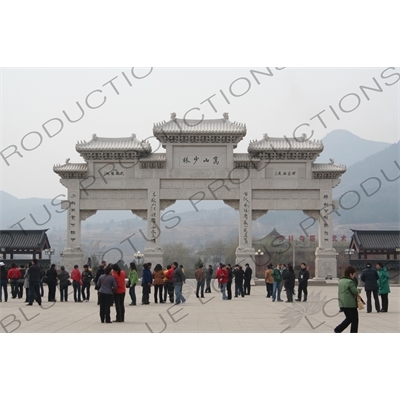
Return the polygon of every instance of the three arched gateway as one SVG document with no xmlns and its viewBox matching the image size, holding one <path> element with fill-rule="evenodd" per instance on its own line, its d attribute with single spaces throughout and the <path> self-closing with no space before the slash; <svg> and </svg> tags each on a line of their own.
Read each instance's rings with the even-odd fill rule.
<svg viewBox="0 0 400 400">
<path fill-rule="evenodd" d="M 162 263 L 162 248 L 160 244 L 160 211 L 180 200 L 190 200 L 194 207 L 203 200 L 221 200 L 240 212 L 239 231 L 239 244 L 236 253 L 238 263 L 248 263 L 254 269 L 254 249 L 252 245 L 252 221 L 271 210 L 300 210 L 319 222 L 319 244 L 316 250 L 315 270 L 317 279 L 324 279 L 329 274 L 336 278 L 336 251 L 332 246 L 332 213 L 335 208 L 332 199 L 332 189 L 340 183 L 339 177 L 347 170 L 344 165 L 313 163 L 323 149 L 322 142 L 305 138 L 274 138 L 264 135 L 263 139 L 250 142 L 247 154 L 234 153 L 234 149 L 247 133 L 245 124 L 230 121 L 226 112 L 223 119 L 205 120 L 179 120 L 173 112 L 170 121 L 154 124 L 153 134 L 161 143 L 166 153 L 153 153 L 150 144 L 145 141 L 139 141 L 134 134 L 126 138 L 102 138 L 95 136 L 88 142 L 78 142 L 76 149 L 84 159 L 85 163 L 74 164 L 67 162 L 63 165 L 54 166 L 54 171 L 62 177 L 60 181 L 68 190 L 68 201 L 63 202 L 62 208 L 68 209 L 68 243 L 63 253 L 65 267 L 72 267 L 75 263 L 82 264 L 84 256 L 81 247 L 81 221 L 93 215 L 99 210 L 130 210 L 147 221 L 147 245 L 144 251 L 145 259 L 154 263 Z"/>
</svg>

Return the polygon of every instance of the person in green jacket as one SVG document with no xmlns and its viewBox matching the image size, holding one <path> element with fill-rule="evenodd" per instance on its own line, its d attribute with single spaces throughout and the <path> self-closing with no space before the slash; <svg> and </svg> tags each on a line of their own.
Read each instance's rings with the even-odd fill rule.
<svg viewBox="0 0 400 400">
<path fill-rule="evenodd" d="M 130 286 L 129 289 L 129 294 L 131 298 L 131 302 L 130 305 L 135 307 L 136 303 L 136 299 L 135 288 L 138 281 L 138 275 L 136 265 L 133 261 L 130 264 L 130 269 L 128 277 Z"/>
<path fill-rule="evenodd" d="M 283 265 L 279 264 L 278 265 L 274 270 L 273 269 L 272 276 L 274 280 L 273 285 L 272 302 L 275 302 L 276 299 L 278 302 L 282 302 L 281 297 L 281 292 L 282 272 L 282 266 Z"/>
<path fill-rule="evenodd" d="M 355 283 L 353 279 L 355 275 L 356 270 L 351 266 L 347 266 L 344 272 L 344 277 L 339 281 L 338 290 L 338 297 L 340 310 L 344 312 L 346 319 L 334 329 L 334 333 L 342 333 L 351 323 L 350 333 L 358 333 L 358 310 L 357 297 L 359 292 Z"/>
<path fill-rule="evenodd" d="M 379 278 L 378 283 L 379 286 L 378 293 L 381 297 L 381 301 L 382 307 L 381 312 L 387 312 L 388 310 L 388 293 L 390 293 L 389 278 L 389 274 L 387 270 L 380 261 L 379 263 L 376 263 L 376 267 L 378 274 Z"/>
</svg>

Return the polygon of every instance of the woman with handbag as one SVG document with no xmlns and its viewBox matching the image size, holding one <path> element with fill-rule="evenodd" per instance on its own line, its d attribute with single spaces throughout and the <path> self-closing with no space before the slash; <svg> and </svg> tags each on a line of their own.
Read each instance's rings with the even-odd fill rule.
<svg viewBox="0 0 400 400">
<path fill-rule="evenodd" d="M 350 333 L 358 333 L 358 324 L 359 320 L 358 315 L 358 301 L 359 291 L 353 279 L 355 275 L 356 270 L 351 266 L 347 266 L 344 272 L 344 277 L 339 281 L 338 290 L 338 297 L 340 310 L 344 312 L 346 319 L 334 329 L 334 333 L 342 333 L 351 323 Z"/>
</svg>

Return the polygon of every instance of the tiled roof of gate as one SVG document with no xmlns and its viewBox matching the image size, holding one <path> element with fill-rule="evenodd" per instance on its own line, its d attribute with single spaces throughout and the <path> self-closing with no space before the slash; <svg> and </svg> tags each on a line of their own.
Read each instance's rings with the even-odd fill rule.
<svg viewBox="0 0 400 400">
<path fill-rule="evenodd" d="M 0 230 L 0 248 L 11 249 L 16 251 L 21 250 L 32 249 L 39 250 L 47 248 L 51 248 L 47 236 L 46 231 L 49 229 L 43 230 Z"/>
<path fill-rule="evenodd" d="M 322 164 L 312 164 L 312 172 L 339 172 L 343 173 L 346 172 L 347 169 L 345 165 L 325 164 L 324 164 L 320 163 Z"/>
<path fill-rule="evenodd" d="M 307 140 L 303 137 L 301 138 L 273 137 L 269 137 L 266 133 L 263 139 L 251 141 L 248 147 L 248 153 L 284 151 L 306 151 L 321 152 L 324 148 L 322 141 L 314 140 Z"/>
<path fill-rule="evenodd" d="M 396 248 L 400 248 L 400 230 L 352 230 L 354 233 L 352 239 L 355 243 L 358 248 L 364 250 L 395 250 Z"/>
<path fill-rule="evenodd" d="M 80 172 L 82 173 L 87 172 L 88 167 L 86 163 L 67 163 L 63 165 L 58 164 L 53 167 L 53 171 L 57 173 L 62 172 Z"/>
<path fill-rule="evenodd" d="M 81 141 L 76 144 L 76 151 L 80 152 L 86 152 L 113 151 L 126 151 L 147 152 L 145 153 L 151 152 L 151 144 L 145 141 L 141 141 L 137 139 L 135 134 L 133 134 L 129 137 L 117 138 L 110 138 L 98 137 L 95 133 L 89 142 Z"/>
<path fill-rule="evenodd" d="M 160 123 L 154 124 L 153 131 L 154 134 L 237 134 L 246 135 L 247 130 L 245 124 L 236 122 L 232 122 L 227 119 L 212 119 L 206 120 L 180 119 L 176 118 L 169 121 L 164 121 Z"/>
</svg>

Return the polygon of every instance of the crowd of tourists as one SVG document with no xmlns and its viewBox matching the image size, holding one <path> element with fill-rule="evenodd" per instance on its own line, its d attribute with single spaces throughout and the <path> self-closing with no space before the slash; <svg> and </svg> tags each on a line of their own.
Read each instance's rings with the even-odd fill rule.
<svg viewBox="0 0 400 400">
<path fill-rule="evenodd" d="M 7 270 L 5 264 L 0 262 L 1 275 L 0 302 L 8 300 L 8 284 L 10 284 L 12 299 L 21 299 L 25 296 L 26 306 L 32 306 L 35 300 L 40 306 L 44 295 L 43 283 L 48 285 L 48 302 L 55 302 L 57 284 L 59 288 L 61 302 L 68 302 L 68 288 L 72 285 L 74 302 L 86 302 L 90 301 L 92 282 L 94 282 L 101 323 L 121 322 L 125 322 L 125 296 L 127 289 L 130 299 L 130 306 L 137 306 L 136 286 L 140 282 L 135 262 L 131 262 L 127 276 L 118 264 L 107 264 L 104 260 L 93 277 L 90 257 L 81 272 L 77 264 L 69 274 L 62 265 L 58 272 L 54 263 L 46 272 L 38 264 L 37 260 L 33 259 L 28 266 L 12 264 Z M 159 263 L 152 270 L 152 263 L 144 263 L 141 281 L 141 305 L 149 305 L 152 289 L 154 293 L 154 303 L 186 304 L 186 300 L 181 290 L 186 280 L 183 266 L 175 262 L 163 268 Z M 339 282 L 338 289 L 339 309 L 345 316 L 345 320 L 334 329 L 335 333 L 340 333 L 350 325 L 350 333 L 358 332 L 358 309 L 362 308 L 356 271 L 351 265 L 344 270 L 344 276 Z M 215 275 L 222 300 L 249 296 L 251 291 L 252 269 L 246 262 L 244 269 L 241 265 L 235 265 L 219 263 Z M 374 269 L 368 262 L 360 277 L 365 287 L 367 313 L 372 313 L 372 296 L 377 313 L 388 312 L 389 273 L 382 263 L 377 262 Z M 274 268 L 272 264 L 268 265 L 265 271 L 266 297 L 271 298 L 273 302 L 282 302 L 281 292 L 285 290 L 288 304 L 292 302 L 295 295 L 295 283 L 296 277 L 293 266 L 289 264 L 279 264 Z M 214 276 L 214 269 L 210 264 L 206 269 L 201 263 L 195 271 L 196 287 L 196 298 L 205 298 L 204 293 L 211 293 L 211 282 Z M 309 273 L 307 265 L 303 262 L 298 273 L 297 302 L 307 302 Z M 111 306 L 115 306 L 116 318 L 111 322 Z"/>
</svg>

